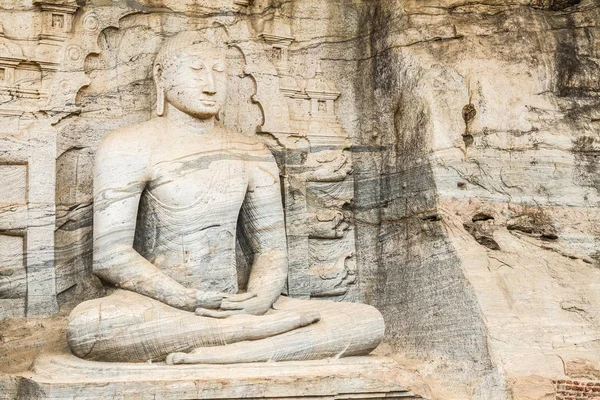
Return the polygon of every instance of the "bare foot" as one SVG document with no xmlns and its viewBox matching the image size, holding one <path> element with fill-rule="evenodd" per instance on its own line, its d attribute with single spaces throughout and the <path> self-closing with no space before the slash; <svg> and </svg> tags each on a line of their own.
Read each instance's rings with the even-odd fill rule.
<svg viewBox="0 0 600 400">
<path fill-rule="evenodd" d="M 321 318 L 319 313 L 315 311 L 305 312 L 294 311 L 296 312 L 293 312 L 298 314 L 300 318 L 300 326 L 306 326 L 319 321 Z"/>
<path fill-rule="evenodd" d="M 166 358 L 166 364 L 171 365 L 173 365 L 185 363 L 184 361 L 188 355 L 189 354 L 183 353 L 170 353 Z"/>
</svg>

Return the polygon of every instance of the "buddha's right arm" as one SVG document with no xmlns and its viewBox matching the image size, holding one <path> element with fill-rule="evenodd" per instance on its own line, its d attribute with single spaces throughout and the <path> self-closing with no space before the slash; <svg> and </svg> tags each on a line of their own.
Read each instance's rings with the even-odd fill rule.
<svg viewBox="0 0 600 400">
<path fill-rule="evenodd" d="M 142 294 L 174 307 L 193 311 L 196 304 L 195 293 L 172 279 L 138 253 L 133 247 L 139 200 L 149 178 L 148 170 L 150 149 L 146 141 L 133 129 L 114 131 L 104 139 L 97 152 L 94 169 L 94 246 L 93 250 L 94 266 L 94 273 L 103 280 L 115 286 Z"/>
<path fill-rule="evenodd" d="M 155 266 L 144 258 L 130 246 L 123 245 L 123 241 L 119 240 L 119 233 L 108 237 L 94 240 L 94 273 L 104 281 L 117 287 L 135 292 L 157 300 L 173 307 L 193 312 L 197 306 L 194 291 L 185 287 L 166 275 Z"/>
</svg>

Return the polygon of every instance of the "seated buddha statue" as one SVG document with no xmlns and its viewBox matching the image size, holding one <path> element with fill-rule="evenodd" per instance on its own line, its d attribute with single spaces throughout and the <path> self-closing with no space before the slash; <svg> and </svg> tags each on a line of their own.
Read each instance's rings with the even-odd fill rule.
<svg viewBox="0 0 600 400">
<path fill-rule="evenodd" d="M 153 71 L 157 94 L 157 118 L 116 130 L 104 137 L 97 151 L 94 170 L 93 271 L 105 284 L 115 289 L 110 295 L 81 303 L 72 312 L 68 320 L 67 336 L 69 347 L 75 355 L 84 359 L 117 362 L 165 361 L 169 364 L 255 362 L 317 359 L 368 354 L 381 342 L 385 330 L 381 314 L 369 305 L 288 298 L 282 295 L 287 278 L 286 237 L 278 167 L 271 153 L 258 139 L 226 129 L 215 119 L 226 98 L 227 84 L 225 49 L 209 42 L 198 32 L 183 32 L 167 40 L 157 54 Z M 246 290 L 239 290 L 236 263 L 236 240 L 240 234 L 250 245 L 253 255 Z"/>
</svg>

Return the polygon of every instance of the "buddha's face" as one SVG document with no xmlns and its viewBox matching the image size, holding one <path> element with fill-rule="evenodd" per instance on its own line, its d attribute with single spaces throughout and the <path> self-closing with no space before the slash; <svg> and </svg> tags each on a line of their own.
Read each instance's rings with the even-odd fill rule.
<svg viewBox="0 0 600 400">
<path fill-rule="evenodd" d="M 225 101 L 227 90 L 227 76 L 224 51 L 204 44 L 195 44 L 178 51 L 171 57 L 163 62 L 163 65 L 159 65 L 158 82 L 162 86 L 166 102 L 186 113 L 201 119 L 211 118 L 218 113 Z"/>
</svg>

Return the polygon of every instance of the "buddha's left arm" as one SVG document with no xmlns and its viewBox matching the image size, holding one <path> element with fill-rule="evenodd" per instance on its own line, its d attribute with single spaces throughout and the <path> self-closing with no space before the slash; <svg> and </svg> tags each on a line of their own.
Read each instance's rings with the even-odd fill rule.
<svg viewBox="0 0 600 400">
<path fill-rule="evenodd" d="M 246 310 L 253 314 L 263 314 L 270 308 L 283 291 L 287 277 L 287 249 L 284 216 L 278 167 L 271 153 L 265 148 L 260 161 L 253 163 L 254 167 L 250 172 L 248 189 L 244 203 L 242 207 L 240 224 L 244 235 L 251 246 L 254 254 L 254 259 L 250 273 L 247 292 L 257 294 L 256 298 L 251 300 L 255 305 L 254 309 Z"/>
<path fill-rule="evenodd" d="M 248 314 L 261 315 L 267 312 L 283 291 L 287 277 L 287 250 L 284 217 L 278 167 L 271 153 L 264 147 L 257 160 L 249 162 L 248 189 L 241 210 L 239 227 L 246 240 L 251 246 L 254 255 L 246 292 L 255 296 L 247 300 L 241 301 L 223 301 L 219 310 L 213 310 L 202 308 L 196 309 L 196 314 L 209 317 L 222 318 L 238 314 Z"/>
</svg>

